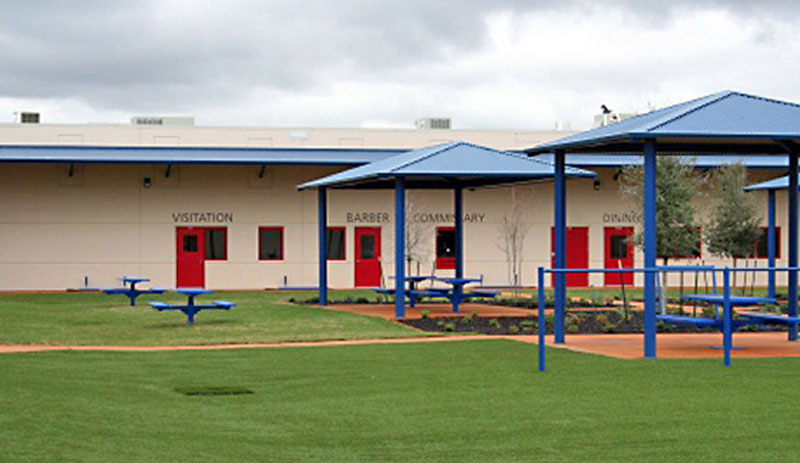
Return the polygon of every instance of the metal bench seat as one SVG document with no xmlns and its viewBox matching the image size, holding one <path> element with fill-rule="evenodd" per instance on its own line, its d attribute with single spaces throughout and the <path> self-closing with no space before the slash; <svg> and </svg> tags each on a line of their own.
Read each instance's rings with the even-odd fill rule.
<svg viewBox="0 0 800 463">
<path fill-rule="evenodd" d="M 757 320 L 761 320 L 764 324 L 779 324 L 788 325 L 800 323 L 800 317 L 790 317 L 782 315 L 777 314 L 773 314 L 754 312 L 740 312 L 739 315 L 753 319 Z"/>
</svg>

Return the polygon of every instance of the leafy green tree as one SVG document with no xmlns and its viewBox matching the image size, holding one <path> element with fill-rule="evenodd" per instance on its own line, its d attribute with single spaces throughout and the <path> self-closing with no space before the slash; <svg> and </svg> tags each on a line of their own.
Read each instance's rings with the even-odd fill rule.
<svg viewBox="0 0 800 463">
<path fill-rule="evenodd" d="M 735 268 L 738 258 L 754 257 L 755 252 L 755 243 L 760 231 L 761 220 L 758 215 L 754 197 L 744 192 L 743 189 L 746 185 L 746 169 L 741 163 L 717 168 L 713 173 L 712 192 L 714 200 L 714 206 L 709 218 L 709 222 L 706 227 L 705 239 L 709 252 L 713 255 L 725 258 L 731 258 Z"/>
<path fill-rule="evenodd" d="M 699 238 L 694 206 L 691 201 L 699 194 L 700 177 L 696 174 L 694 162 L 683 162 L 676 156 L 661 156 L 657 158 L 656 217 L 657 230 L 656 247 L 657 255 L 661 258 L 664 266 L 668 265 L 670 259 L 698 255 Z M 621 193 L 635 202 L 639 210 L 640 226 L 633 238 L 634 244 L 642 250 L 644 247 L 643 222 L 644 176 L 643 167 L 629 167 L 622 172 Z M 665 309 L 665 297 L 669 275 L 665 271 L 662 275 L 662 295 L 659 297 L 662 313 Z"/>
<path fill-rule="evenodd" d="M 668 265 L 669 259 L 673 258 L 697 255 L 699 242 L 695 212 L 692 201 L 699 193 L 700 178 L 696 172 L 694 162 L 682 162 L 675 156 L 660 156 L 657 160 L 656 216 L 657 228 L 657 254 L 662 260 L 664 265 Z M 634 202 L 639 209 L 640 225 L 643 220 L 644 176 L 642 167 L 630 167 L 623 170 L 621 185 L 622 194 Z M 633 239 L 636 247 L 644 248 L 643 227 L 640 226 Z"/>
</svg>

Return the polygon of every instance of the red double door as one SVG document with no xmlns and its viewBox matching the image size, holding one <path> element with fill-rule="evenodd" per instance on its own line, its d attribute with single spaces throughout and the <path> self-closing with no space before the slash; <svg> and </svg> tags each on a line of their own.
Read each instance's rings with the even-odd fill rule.
<svg viewBox="0 0 800 463">
<path fill-rule="evenodd" d="M 176 286 L 181 287 L 204 287 L 205 251 L 205 229 L 196 227 L 177 227 L 176 232 L 177 244 L 176 257 L 177 277 L 176 282 Z"/>
<path fill-rule="evenodd" d="M 633 236 L 634 232 L 634 227 L 606 227 L 604 230 L 604 269 L 629 269 L 634 268 Z M 632 285 L 634 281 L 634 277 L 633 273 L 612 273 L 604 273 L 604 285 L 609 286 L 620 285 L 624 283 L 626 285 Z"/>
<path fill-rule="evenodd" d="M 589 248 L 588 227 L 566 227 L 566 269 L 585 269 L 589 268 Z M 567 287 L 585 287 L 589 285 L 589 279 L 587 273 L 566 273 L 566 283 Z M 554 228 L 551 228 L 551 267 L 555 267 L 555 233 Z M 553 279 L 550 284 L 555 284 Z"/>
<path fill-rule="evenodd" d="M 381 227 L 355 227 L 355 287 L 366 287 L 381 286 L 381 266 L 380 262 L 381 252 Z"/>
</svg>

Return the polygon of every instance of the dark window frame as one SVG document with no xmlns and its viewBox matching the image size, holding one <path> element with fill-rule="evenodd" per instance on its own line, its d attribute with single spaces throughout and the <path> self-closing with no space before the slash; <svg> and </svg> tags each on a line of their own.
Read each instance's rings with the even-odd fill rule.
<svg viewBox="0 0 800 463">
<path fill-rule="evenodd" d="M 345 261 L 347 253 L 346 236 L 346 227 L 329 227 L 325 230 L 328 234 L 326 241 L 328 247 L 326 251 L 326 259 L 330 261 Z M 341 231 L 342 235 L 342 254 L 340 258 L 334 258 L 330 257 L 331 244 L 330 233 L 330 232 L 334 231 Z"/>
<path fill-rule="evenodd" d="M 702 227 L 698 226 L 696 229 L 698 237 L 697 244 L 697 255 L 690 255 L 682 256 L 678 255 L 666 256 L 670 259 L 702 259 L 703 255 L 702 236 Z M 659 255 L 658 258 L 663 260 L 664 256 Z"/>
<path fill-rule="evenodd" d="M 206 261 L 227 261 L 228 257 L 228 248 L 227 227 L 203 227 L 204 251 L 205 254 L 204 257 Z M 222 231 L 223 249 L 224 256 L 220 258 L 216 258 L 208 257 L 208 253 L 211 248 L 208 237 L 211 231 Z"/>
<path fill-rule="evenodd" d="M 754 245 L 756 258 L 763 259 L 768 259 L 768 239 L 769 227 L 760 227 L 761 234 L 757 237 Z M 782 243 L 781 236 L 781 226 L 775 226 L 775 259 L 781 259 L 781 253 Z M 762 235 L 765 239 L 764 246 L 764 253 L 763 255 L 759 253 L 759 246 Z"/>
<path fill-rule="evenodd" d="M 260 226 L 258 229 L 258 253 L 259 261 L 283 261 L 285 257 L 284 240 L 284 226 Z M 275 258 L 264 258 L 261 253 L 262 247 L 262 231 L 279 231 L 279 245 L 278 249 L 279 253 L 279 257 Z"/>
<path fill-rule="evenodd" d="M 436 263 L 436 270 L 448 270 L 455 269 L 455 248 L 457 243 L 455 241 L 455 226 L 442 226 L 435 228 L 434 239 L 434 247 Z M 444 231 L 453 233 L 453 250 L 454 254 L 451 256 L 440 256 L 439 251 L 439 233 Z"/>
</svg>

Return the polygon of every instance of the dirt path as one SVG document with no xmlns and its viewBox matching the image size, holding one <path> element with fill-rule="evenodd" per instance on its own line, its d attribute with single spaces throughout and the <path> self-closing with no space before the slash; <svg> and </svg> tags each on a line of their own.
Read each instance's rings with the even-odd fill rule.
<svg viewBox="0 0 800 463">
<path fill-rule="evenodd" d="M 19 344 L 0 344 L 0 354 L 9 353 L 41 352 L 46 351 L 101 351 L 134 352 L 184 351 L 205 350 L 216 350 L 266 348 L 307 347 L 328 346 L 343 346 L 369 344 L 394 344 L 407 343 L 463 341 L 481 339 L 514 339 L 519 338 L 523 336 L 499 336 L 478 335 L 474 336 L 439 336 L 404 338 L 344 340 L 297 342 L 261 343 L 223 344 L 176 346 L 71 346 L 47 345 Z"/>
<path fill-rule="evenodd" d="M 0 354 L 52 351 L 87 351 L 142 352 L 218 350 L 266 348 L 318 347 L 327 346 L 346 346 L 376 344 L 426 343 L 505 339 L 528 343 L 537 343 L 537 335 L 450 335 L 444 336 L 380 339 L 340 340 L 307 342 L 198 345 L 194 346 L 68 346 L 0 344 Z M 566 344 L 554 345 L 552 336 L 546 336 L 546 345 L 575 351 L 631 360 L 642 359 L 642 334 L 596 334 L 592 335 L 567 335 Z M 658 358 L 715 358 L 723 356 L 721 350 L 712 348 L 721 344 L 721 335 L 717 333 L 704 333 L 686 334 L 664 333 L 657 337 Z M 787 342 L 785 332 L 738 333 L 734 335 L 734 345 L 743 348 L 733 352 L 733 357 L 800 357 L 800 342 Z"/>
</svg>

